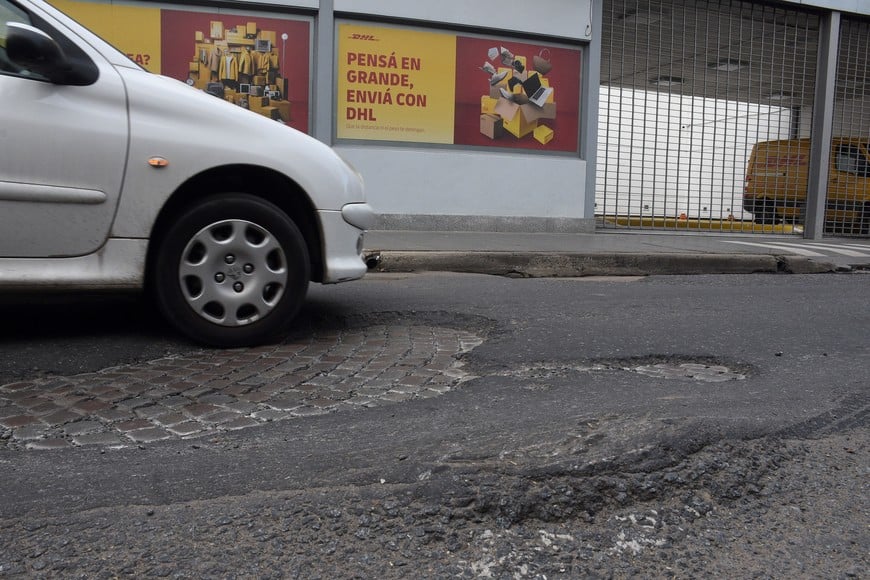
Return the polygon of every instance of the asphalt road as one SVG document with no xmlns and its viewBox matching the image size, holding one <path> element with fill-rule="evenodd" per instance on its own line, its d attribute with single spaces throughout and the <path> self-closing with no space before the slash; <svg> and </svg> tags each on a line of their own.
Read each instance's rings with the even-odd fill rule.
<svg viewBox="0 0 870 580">
<path fill-rule="evenodd" d="M 340 340 L 352 330 L 370 328 L 452 329 L 480 337 L 483 342 L 460 357 L 464 375 L 437 396 L 380 399 L 377 404 L 266 423 L 252 428 L 119 447 L 90 446 L 47 451 L 8 449 L 0 451 L 5 490 L 0 505 L 0 576 L 351 577 L 603 577 L 712 575 L 866 577 L 868 560 L 867 411 L 870 399 L 869 276 L 859 275 L 763 275 L 580 279 L 514 279 L 474 275 L 373 275 L 359 283 L 313 288 L 290 344 L 315 335 Z M 176 338 L 136 300 L 94 300 L 46 305 L 4 302 L 0 385 L 40 377 L 70 376 L 172 356 L 213 354 Z"/>
</svg>

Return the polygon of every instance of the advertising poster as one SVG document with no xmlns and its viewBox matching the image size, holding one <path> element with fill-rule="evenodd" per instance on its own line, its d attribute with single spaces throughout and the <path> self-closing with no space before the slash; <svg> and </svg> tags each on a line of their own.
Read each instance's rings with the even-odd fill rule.
<svg viewBox="0 0 870 580">
<path fill-rule="evenodd" d="M 472 37 L 440 32 L 427 32 L 405 28 L 342 23 L 338 29 L 337 137 L 345 139 L 463 145 L 575 153 L 579 150 L 580 49 L 517 41 L 501 38 Z"/>
<path fill-rule="evenodd" d="M 53 4 L 101 36 L 147 70 L 174 78 L 223 99 L 304 132 L 309 133 L 311 64 L 311 24 L 309 20 L 267 17 L 254 13 L 245 14 L 213 12 L 201 12 L 65 0 L 54 0 Z"/>
<path fill-rule="evenodd" d="M 265 18 L 255 14 L 244 15 L 163 10 L 161 20 L 162 74 L 181 80 L 221 98 L 305 132 L 309 131 L 310 57 L 310 22 L 305 20 Z"/>
<path fill-rule="evenodd" d="M 397 28 L 388 28 L 341 24 L 338 35 L 339 75 L 337 84 L 338 98 L 338 137 L 352 139 L 448 143 L 453 142 L 455 39 L 449 35 Z"/>
<path fill-rule="evenodd" d="M 161 73 L 160 44 L 161 40 L 160 31 L 161 9 L 139 6 L 84 2 L 76 0 L 51 0 L 51 4 L 87 27 L 109 43 L 126 53 L 130 59 L 151 72 Z"/>
</svg>

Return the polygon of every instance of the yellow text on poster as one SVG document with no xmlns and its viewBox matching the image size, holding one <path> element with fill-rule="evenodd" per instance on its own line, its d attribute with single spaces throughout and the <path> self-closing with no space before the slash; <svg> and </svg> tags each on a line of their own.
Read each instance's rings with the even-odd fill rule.
<svg viewBox="0 0 870 580">
<path fill-rule="evenodd" d="M 134 6 L 127 6 L 105 3 L 93 3 L 74 0 L 50 0 L 51 4 L 88 28 L 121 51 L 138 64 L 152 72 L 161 73 L 161 14 L 159 9 Z"/>
<path fill-rule="evenodd" d="M 394 28 L 341 23 L 338 30 L 338 62 L 337 137 L 351 139 L 423 142 L 428 143 L 452 143 L 454 131 L 456 42 L 455 35 Z"/>
</svg>

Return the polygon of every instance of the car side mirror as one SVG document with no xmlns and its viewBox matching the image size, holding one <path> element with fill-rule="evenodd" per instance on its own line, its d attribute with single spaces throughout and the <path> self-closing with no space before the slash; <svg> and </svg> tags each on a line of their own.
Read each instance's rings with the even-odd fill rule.
<svg viewBox="0 0 870 580">
<path fill-rule="evenodd" d="M 15 64 L 55 84 L 87 85 L 95 81 L 98 74 L 92 63 L 79 63 L 68 58 L 61 46 L 50 36 L 38 28 L 18 22 L 7 22 L 6 54 L 8 59 Z"/>
</svg>

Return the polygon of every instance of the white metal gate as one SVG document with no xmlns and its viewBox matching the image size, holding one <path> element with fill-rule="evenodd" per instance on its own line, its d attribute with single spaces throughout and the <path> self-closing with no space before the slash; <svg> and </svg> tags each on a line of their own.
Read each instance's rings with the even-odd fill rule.
<svg viewBox="0 0 870 580">
<path fill-rule="evenodd" d="M 609 0 L 604 3 L 604 18 L 598 171 L 595 211 L 599 228 L 654 228 L 737 232 L 801 232 L 801 212 L 796 210 L 774 217 L 744 210 L 744 190 L 749 159 L 755 143 L 809 137 L 813 107 L 819 24 L 818 14 L 775 5 L 735 0 Z"/>
</svg>

